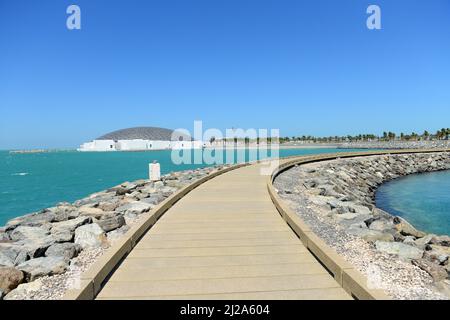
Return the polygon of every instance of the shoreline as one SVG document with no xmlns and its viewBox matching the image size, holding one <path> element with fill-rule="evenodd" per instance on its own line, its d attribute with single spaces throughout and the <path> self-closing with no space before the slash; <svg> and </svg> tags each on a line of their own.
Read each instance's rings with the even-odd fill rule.
<svg viewBox="0 0 450 320">
<path fill-rule="evenodd" d="M 396 299 L 450 299 L 450 282 L 448 276 L 449 237 L 426 234 L 416 229 L 405 220 L 391 215 L 374 206 L 374 197 L 377 187 L 383 183 L 399 177 L 418 172 L 424 172 L 450 169 L 449 153 L 438 153 L 431 155 L 422 154 L 402 156 L 373 156 L 343 159 L 307 164 L 291 168 L 276 177 L 274 185 L 282 199 L 311 227 L 314 232 L 343 257 L 367 276 L 370 281 L 376 280 L 378 286 L 383 289 Z M 402 171 L 401 166 L 409 167 L 411 158 L 425 160 L 425 165 L 415 167 L 416 172 L 412 168 Z M 385 168 L 390 165 L 391 171 Z"/>
<path fill-rule="evenodd" d="M 145 214 L 177 191 L 211 173 L 229 167 L 225 166 L 214 166 L 192 170 L 173 172 L 162 176 L 160 181 L 139 180 L 124 183 L 103 191 L 97 192 L 72 203 L 60 203 L 54 207 L 48 208 L 35 213 L 11 219 L 4 227 L 0 227 L 0 277 L 8 279 L 7 290 L 0 288 L 0 299 L 12 300 L 35 299 L 62 299 L 66 291 L 77 285 L 81 274 L 86 270 L 111 246 L 123 237 L 132 226 L 138 223 Z"/>
</svg>

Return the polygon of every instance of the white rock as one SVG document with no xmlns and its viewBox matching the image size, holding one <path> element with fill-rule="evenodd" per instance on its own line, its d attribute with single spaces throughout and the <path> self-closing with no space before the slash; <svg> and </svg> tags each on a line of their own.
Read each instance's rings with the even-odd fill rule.
<svg viewBox="0 0 450 320">
<path fill-rule="evenodd" d="M 376 241 L 375 244 L 377 250 L 390 254 L 397 255 L 401 258 L 406 259 L 421 259 L 423 255 L 423 251 L 417 248 L 403 243 L 395 242 Z"/>
<path fill-rule="evenodd" d="M 98 224 L 94 223 L 86 225 L 79 227 L 75 230 L 75 243 L 80 245 L 83 249 L 99 247 L 106 244 L 106 238 L 105 233 L 101 227 Z"/>
<path fill-rule="evenodd" d="M 48 275 L 60 274 L 64 272 L 68 266 L 63 257 L 41 257 L 39 258 L 31 259 L 17 266 L 17 269 L 24 271 L 29 281 L 33 281 L 38 278 Z"/>
<path fill-rule="evenodd" d="M 20 284 L 17 288 L 13 290 L 2 299 L 6 300 L 30 300 L 30 295 L 40 290 L 42 286 L 42 283 L 39 278 L 38 280 L 28 283 Z"/>
<path fill-rule="evenodd" d="M 56 223 L 53 223 L 52 226 L 51 232 L 54 233 L 60 233 L 66 231 L 72 232 L 77 228 L 80 226 L 89 222 L 91 218 L 89 217 L 82 216 L 75 219 L 65 221 Z"/>
</svg>

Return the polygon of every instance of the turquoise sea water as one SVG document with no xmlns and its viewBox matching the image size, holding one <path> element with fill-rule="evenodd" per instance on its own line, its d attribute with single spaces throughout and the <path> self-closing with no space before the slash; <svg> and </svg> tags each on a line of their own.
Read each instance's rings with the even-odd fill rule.
<svg viewBox="0 0 450 320">
<path fill-rule="evenodd" d="M 411 175 L 394 180 L 382 185 L 378 190 L 376 196 L 376 205 L 380 208 L 392 214 L 403 217 L 419 229 L 429 233 L 442 234 L 450 235 L 450 170 L 444 171 L 427 173 Z"/>
<path fill-rule="evenodd" d="M 133 152 L 114 152 L 84 153 L 73 151 L 68 151 L 28 154 L 11 154 L 7 151 L 0 151 L 0 226 L 5 224 L 11 218 L 52 206 L 59 202 L 65 201 L 72 202 L 93 193 L 109 188 L 125 181 L 131 181 L 148 177 L 148 164 L 156 159 L 161 165 L 162 174 L 170 172 L 203 167 L 207 165 L 174 165 L 171 160 L 171 151 L 165 151 Z M 325 149 L 283 149 L 279 151 L 281 157 L 296 155 L 316 154 L 332 152 L 355 151 L 353 150 Z"/>
</svg>

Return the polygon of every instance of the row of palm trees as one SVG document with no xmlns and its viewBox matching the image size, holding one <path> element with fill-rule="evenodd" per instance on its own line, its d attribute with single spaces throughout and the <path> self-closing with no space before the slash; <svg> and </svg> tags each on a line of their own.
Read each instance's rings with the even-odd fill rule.
<svg viewBox="0 0 450 320">
<path fill-rule="evenodd" d="M 395 140 L 408 141 L 431 140 L 449 140 L 450 134 L 450 128 L 443 128 L 434 134 L 432 134 L 426 130 L 421 134 L 413 132 L 409 134 L 401 133 L 398 136 L 396 133 L 388 131 L 383 132 L 383 136 L 379 136 L 372 134 L 361 134 L 357 135 L 318 137 L 313 136 L 309 135 L 286 137 L 279 138 L 281 143 L 290 142 L 331 142 L 374 141 L 391 141 Z"/>
<path fill-rule="evenodd" d="M 311 142 L 318 143 L 316 142 L 325 143 L 369 141 L 391 141 L 395 140 L 406 141 L 435 140 L 449 140 L 450 134 L 450 128 L 443 128 L 434 134 L 430 134 L 426 129 L 421 135 L 414 132 L 409 134 L 401 133 L 398 136 L 396 133 L 388 131 L 383 132 L 382 136 L 378 136 L 373 134 L 361 134 L 357 135 L 317 137 L 309 135 L 286 137 L 279 137 L 279 143 L 294 142 L 301 142 L 306 143 Z M 262 139 L 239 138 L 233 137 L 235 138 L 229 138 L 219 139 L 223 142 L 235 142 L 233 143 L 243 142 L 247 144 L 255 142 L 257 143 L 264 142 L 270 143 L 277 138 L 270 138 Z M 209 140 L 211 144 L 215 142 L 217 138 L 213 137 Z"/>
</svg>

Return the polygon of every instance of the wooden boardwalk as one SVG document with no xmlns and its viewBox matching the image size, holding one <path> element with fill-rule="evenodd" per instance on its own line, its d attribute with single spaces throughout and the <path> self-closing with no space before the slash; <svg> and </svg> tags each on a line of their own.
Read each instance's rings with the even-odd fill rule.
<svg viewBox="0 0 450 320">
<path fill-rule="evenodd" d="M 96 299 L 352 299 L 303 245 L 279 214 L 271 200 L 266 185 L 267 177 L 260 175 L 260 163 L 237 169 L 219 176 L 201 185 L 189 193 L 168 210 L 161 218 L 145 235 L 112 275 L 98 295 Z"/>
</svg>

